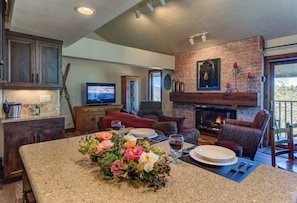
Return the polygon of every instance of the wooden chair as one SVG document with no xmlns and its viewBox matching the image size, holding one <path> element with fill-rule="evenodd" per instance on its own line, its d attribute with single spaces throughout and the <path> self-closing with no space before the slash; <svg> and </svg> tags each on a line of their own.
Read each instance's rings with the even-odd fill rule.
<svg viewBox="0 0 297 203">
<path fill-rule="evenodd" d="M 297 146 L 297 133 L 296 133 L 294 133 L 294 129 L 295 131 L 296 132 L 297 130 L 297 123 L 292 123 L 294 124 L 291 124 L 293 128 L 292 134 L 293 136 L 293 142 L 294 152 L 296 152 Z M 297 152 L 296 154 L 292 154 L 294 155 L 294 159 L 297 159 Z"/>
<path fill-rule="evenodd" d="M 293 127 L 297 127 L 297 124 L 292 124 L 294 125 L 287 124 L 285 128 L 276 128 L 274 127 L 270 129 L 270 134 L 271 154 L 271 160 L 272 166 L 295 172 L 297 173 L 297 160 L 294 159 L 294 153 L 293 132 Z M 286 160 L 276 162 L 276 157 L 283 154 L 288 154 L 288 159 Z"/>
</svg>

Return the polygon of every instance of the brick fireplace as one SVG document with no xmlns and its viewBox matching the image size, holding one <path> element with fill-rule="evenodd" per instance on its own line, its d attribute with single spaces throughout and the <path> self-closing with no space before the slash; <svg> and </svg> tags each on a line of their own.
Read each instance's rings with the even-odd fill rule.
<svg viewBox="0 0 297 203">
<path fill-rule="evenodd" d="M 221 125 L 224 124 L 226 119 L 236 119 L 236 109 L 233 109 L 228 106 L 218 105 L 196 105 L 196 118 L 195 116 L 196 124 L 196 128 L 201 132 L 210 133 L 216 135 L 218 135 L 220 130 Z"/>
<path fill-rule="evenodd" d="M 207 134 L 217 135 L 219 130 L 220 125 L 223 124 L 226 118 L 233 118 L 241 120 L 249 121 L 253 121 L 255 115 L 260 109 L 260 95 L 257 93 L 170 93 L 170 100 L 173 101 L 173 112 L 176 117 L 186 117 L 184 125 L 190 127 L 195 127 L 203 132 L 210 132 Z M 221 121 L 217 120 L 218 115 L 219 117 L 220 115 Z"/>
<path fill-rule="evenodd" d="M 236 119 L 243 120 L 252 121 L 256 113 L 260 110 L 263 105 L 263 84 L 262 80 L 264 59 L 263 52 L 264 41 L 262 37 L 255 37 L 218 46 L 181 53 L 175 55 L 175 70 L 173 73 L 173 78 L 175 81 L 184 82 L 184 87 L 185 93 L 196 94 L 196 96 L 189 101 L 177 100 L 173 100 L 170 98 L 173 103 L 173 115 L 177 117 L 186 117 L 184 125 L 190 127 L 196 127 L 196 105 L 213 105 L 228 106 L 236 111 Z M 197 78 L 196 74 L 197 68 L 197 61 L 217 58 L 221 58 L 220 75 L 220 91 L 197 91 Z M 238 100 L 233 98 L 228 100 L 228 97 L 223 97 L 217 98 L 216 93 L 226 94 L 226 84 L 228 81 L 231 85 L 231 89 L 235 87 L 235 76 L 232 74 L 233 64 L 236 60 L 239 69 L 239 73 L 236 77 L 236 87 L 239 93 L 247 93 L 247 78 L 248 72 L 252 72 L 252 89 L 254 93 L 258 93 L 259 97 L 259 101 L 256 105 L 252 105 L 244 103 L 250 101 L 250 97 L 243 96 L 241 99 L 242 103 L 237 105 L 230 104 L 230 102 Z M 182 95 L 178 96 L 173 94 L 172 97 L 184 98 L 188 98 L 190 95 Z M 217 100 L 227 103 L 216 104 Z M 229 93 L 229 95 L 236 95 L 236 92 Z M 206 95 L 201 97 L 199 94 Z"/>
</svg>

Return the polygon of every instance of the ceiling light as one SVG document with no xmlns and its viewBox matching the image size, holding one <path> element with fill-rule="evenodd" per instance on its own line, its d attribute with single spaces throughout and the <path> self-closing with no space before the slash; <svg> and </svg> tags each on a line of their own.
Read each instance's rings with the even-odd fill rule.
<svg viewBox="0 0 297 203">
<path fill-rule="evenodd" d="M 140 18 L 141 12 L 138 8 L 135 12 L 135 16 L 136 18 Z"/>
<path fill-rule="evenodd" d="M 208 33 L 206 32 L 202 33 L 198 33 L 193 35 L 189 37 L 189 43 L 192 45 L 194 45 L 194 37 L 198 37 L 201 36 L 202 43 L 203 42 L 205 42 L 207 38 L 206 34 Z"/>
<path fill-rule="evenodd" d="M 81 14 L 86 15 L 93 15 L 95 12 L 95 10 L 91 8 L 85 7 L 81 6 L 83 7 L 76 7 L 75 10 Z"/>
<path fill-rule="evenodd" d="M 166 3 L 165 0 L 159 0 L 161 6 L 165 6 Z"/>
<path fill-rule="evenodd" d="M 202 42 L 206 42 L 207 37 L 205 32 L 201 37 Z"/>
<path fill-rule="evenodd" d="M 194 38 L 192 37 L 189 38 L 189 43 L 192 45 L 194 45 Z"/>
<path fill-rule="evenodd" d="M 154 11 L 154 7 L 152 6 L 152 2 L 148 2 L 146 5 L 149 11 L 152 12 Z"/>
</svg>

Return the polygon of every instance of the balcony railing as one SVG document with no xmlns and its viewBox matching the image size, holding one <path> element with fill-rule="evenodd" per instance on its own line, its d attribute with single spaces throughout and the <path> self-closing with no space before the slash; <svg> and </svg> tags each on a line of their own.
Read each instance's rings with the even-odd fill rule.
<svg viewBox="0 0 297 203">
<path fill-rule="evenodd" d="M 276 127 L 285 127 L 286 125 L 286 123 L 297 123 L 297 101 L 293 101 L 287 100 L 286 101 L 282 100 L 275 100 L 274 103 L 274 113 L 275 123 Z"/>
</svg>

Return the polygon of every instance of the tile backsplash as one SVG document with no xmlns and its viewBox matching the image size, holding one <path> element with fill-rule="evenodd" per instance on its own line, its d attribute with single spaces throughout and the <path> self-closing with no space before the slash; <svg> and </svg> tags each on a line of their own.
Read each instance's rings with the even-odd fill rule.
<svg viewBox="0 0 297 203">
<path fill-rule="evenodd" d="M 2 102 L 3 104 L 7 98 L 8 102 L 17 102 L 22 104 L 21 116 L 28 116 L 32 115 L 32 114 L 31 108 L 35 106 L 35 104 L 39 104 L 41 108 L 41 114 L 45 113 L 58 114 L 60 113 L 60 99 L 59 90 L 3 90 L 2 95 Z M 2 117 L 4 117 L 4 114 L 2 109 L 2 105 L 1 103 L 1 107 Z"/>
</svg>

